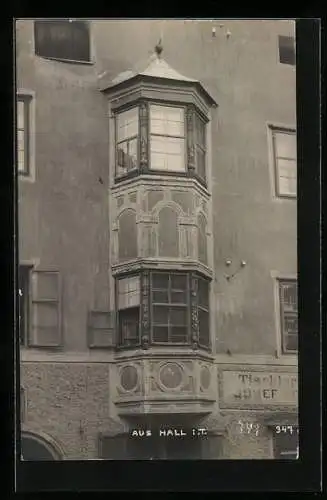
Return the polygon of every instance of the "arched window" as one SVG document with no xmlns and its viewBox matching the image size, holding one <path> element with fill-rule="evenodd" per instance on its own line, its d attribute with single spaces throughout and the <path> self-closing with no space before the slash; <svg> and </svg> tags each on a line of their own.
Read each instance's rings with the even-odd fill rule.
<svg viewBox="0 0 327 500">
<path fill-rule="evenodd" d="M 198 217 L 198 255 L 199 261 L 205 264 L 207 264 L 207 245 L 206 224 L 206 220 L 205 218 L 201 213 Z"/>
<path fill-rule="evenodd" d="M 169 207 L 165 207 L 160 210 L 159 216 L 159 229 L 158 233 L 159 243 L 158 247 L 159 249 L 159 256 L 164 257 L 179 257 L 179 236 L 177 216 L 176 212 L 173 208 Z"/>
<path fill-rule="evenodd" d="M 21 456 L 24 461 L 50 461 L 59 460 L 62 458 L 59 452 L 49 443 L 44 439 L 38 436 L 30 434 L 23 434 L 21 438 Z"/>
<path fill-rule="evenodd" d="M 127 209 L 120 215 L 119 220 L 119 231 L 118 235 L 119 255 L 119 260 L 122 261 L 129 260 L 137 257 L 137 237 L 136 218 L 136 214 L 132 209 Z"/>
</svg>

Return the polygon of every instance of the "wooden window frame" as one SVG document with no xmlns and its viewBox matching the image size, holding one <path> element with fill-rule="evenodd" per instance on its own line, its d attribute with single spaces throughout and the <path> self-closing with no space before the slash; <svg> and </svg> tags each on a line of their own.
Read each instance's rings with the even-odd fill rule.
<svg viewBox="0 0 327 500">
<path fill-rule="evenodd" d="M 184 105 L 175 104 L 163 102 L 149 102 L 149 113 L 148 126 L 149 148 L 149 170 L 151 173 L 155 172 L 162 175 L 166 174 L 171 175 L 182 176 L 187 174 L 187 136 L 186 113 L 186 106 Z M 184 147 L 184 171 L 176 170 L 167 170 L 153 169 L 151 166 L 151 137 L 158 137 L 176 139 L 182 139 Z M 178 109 L 183 111 L 183 118 L 184 132 L 183 136 L 179 136 L 167 134 L 161 134 L 151 133 L 151 107 L 160 106 L 164 108 L 172 108 Z"/>
<path fill-rule="evenodd" d="M 31 172 L 31 146 L 30 142 L 31 138 L 30 128 L 31 106 L 32 96 L 20 93 L 17 96 L 17 117 L 16 121 L 17 127 L 17 137 L 16 141 L 17 147 L 16 151 L 17 157 L 17 172 L 19 176 L 26 177 L 30 176 Z M 24 140 L 24 166 L 23 170 L 19 170 L 18 155 L 18 132 L 23 130 Z M 22 102 L 24 107 L 24 128 L 20 129 L 18 126 L 18 102 Z"/>
<path fill-rule="evenodd" d="M 141 273 L 129 273 L 119 276 L 117 276 L 115 280 L 115 292 L 116 314 L 116 329 L 117 333 L 116 338 L 116 348 L 128 348 L 130 349 L 138 347 L 141 345 Z M 119 295 L 118 284 L 119 280 L 122 280 L 128 278 L 132 278 L 136 276 L 139 278 L 139 305 L 119 310 Z M 121 316 L 120 311 L 127 311 L 132 309 L 138 309 L 138 326 L 136 342 L 132 344 L 126 344 L 125 340 L 122 336 L 121 325 Z"/>
<path fill-rule="evenodd" d="M 290 160 L 295 161 L 296 177 L 297 180 L 297 158 L 288 157 L 284 157 L 277 156 L 276 141 L 276 134 L 283 134 L 294 135 L 296 138 L 296 129 L 288 128 L 284 127 L 270 126 L 271 139 L 272 143 L 272 150 L 274 171 L 275 185 L 275 195 L 279 198 L 297 199 L 297 187 L 295 194 L 289 193 L 285 193 L 281 192 L 280 185 L 280 175 L 278 163 L 278 160 Z"/>
<path fill-rule="evenodd" d="M 145 345 L 173 347 L 177 346 L 190 348 L 196 344 L 199 348 L 207 351 L 211 350 L 210 304 L 210 280 L 206 277 L 191 271 L 182 271 L 158 269 L 147 270 L 129 273 L 125 273 L 115 277 L 116 325 L 116 349 L 131 349 L 140 347 L 144 347 L 143 342 L 144 336 L 148 337 Z M 136 276 L 139 276 L 141 288 L 140 289 L 140 298 L 138 330 L 138 342 L 132 345 L 127 345 L 122 337 L 120 333 L 118 301 L 118 279 Z M 178 309 L 184 308 L 187 319 L 187 337 L 185 342 L 168 342 L 155 341 L 153 333 L 154 322 L 153 309 L 156 306 Z M 152 287 L 152 277 L 156 274 L 165 274 L 170 276 L 177 275 L 182 275 L 186 276 L 187 289 L 185 291 L 188 303 L 161 303 L 153 301 L 153 292 L 157 290 Z M 208 345 L 201 343 L 199 336 L 199 324 L 191 318 L 197 316 L 200 309 L 205 310 L 208 314 Z M 193 289 L 192 283 L 195 277 L 196 281 L 199 278 L 206 282 L 208 287 L 208 310 L 199 305 L 199 300 L 196 289 Z M 143 283 L 145 275 L 149 276 L 144 287 Z M 181 291 L 185 290 L 176 290 L 176 292 Z M 146 326 L 143 325 L 145 320 Z"/>
<path fill-rule="evenodd" d="M 202 185 L 207 189 L 207 128 L 208 118 L 198 111 L 192 106 L 183 102 L 161 101 L 154 99 L 136 100 L 125 105 L 115 108 L 112 115 L 114 119 L 114 184 L 118 184 L 123 181 L 132 178 L 145 174 L 156 176 L 176 177 L 181 178 L 194 177 Z M 184 145 L 184 171 L 172 170 L 151 169 L 151 136 L 183 139 Z M 151 106 L 161 106 L 167 108 L 175 108 L 183 110 L 184 122 L 184 135 L 182 136 L 159 134 L 151 134 L 151 123 L 150 112 Z M 118 174 L 118 144 L 129 141 L 137 138 L 137 166 L 129 172 L 122 174 Z M 117 124 L 117 119 L 120 114 L 134 108 L 138 109 L 138 134 L 118 143 Z M 202 121 L 204 128 L 204 144 L 195 143 L 195 119 Z M 196 154 L 197 148 L 200 148 L 204 155 L 205 178 L 198 174 Z M 190 168 L 189 161 L 190 148 L 195 156 L 194 163 L 194 168 Z M 192 122 L 190 130 L 187 121 L 187 114 L 191 108 Z M 141 115 L 144 108 L 145 116 Z M 143 153 L 146 158 L 143 162 Z"/>
<path fill-rule="evenodd" d="M 151 324 L 151 343 L 154 345 L 170 345 L 174 346 L 183 345 L 189 345 L 191 336 L 190 321 L 191 314 L 190 307 L 190 276 L 188 273 L 169 271 L 155 272 L 154 270 L 151 274 L 150 285 L 150 296 L 151 312 L 150 314 L 152 319 Z M 186 314 L 187 321 L 186 325 L 182 325 L 187 329 L 185 342 L 174 342 L 170 340 L 171 336 L 171 329 L 174 325 L 168 322 L 168 325 L 164 325 L 156 324 L 156 326 L 168 326 L 168 338 L 167 342 L 157 341 L 154 337 L 154 329 L 155 325 L 154 320 L 155 315 L 154 310 L 155 307 L 167 308 L 168 311 L 182 309 Z M 171 285 L 173 276 L 186 276 L 186 289 L 185 291 L 186 303 L 173 303 L 169 301 L 171 295 L 174 291 L 179 292 L 184 290 L 173 289 Z M 159 291 L 163 291 L 163 289 L 155 288 L 153 286 L 153 279 L 154 275 L 168 275 L 168 287 L 167 291 L 168 301 L 167 303 L 154 302 L 154 292 Z"/>
<path fill-rule="evenodd" d="M 287 332 L 285 332 L 284 324 L 285 320 L 285 314 L 282 297 L 282 289 L 283 285 L 295 284 L 296 288 L 296 292 L 298 293 L 298 286 L 297 279 L 293 279 L 279 278 L 278 281 L 278 296 L 279 300 L 280 318 L 281 345 L 282 349 L 282 354 L 293 355 L 298 353 L 298 349 L 294 350 L 288 349 L 286 347 L 286 340 Z M 294 318 L 295 316 L 298 320 L 298 306 L 297 310 L 294 314 Z M 298 330 L 297 332 L 297 338 L 298 336 Z"/>
</svg>

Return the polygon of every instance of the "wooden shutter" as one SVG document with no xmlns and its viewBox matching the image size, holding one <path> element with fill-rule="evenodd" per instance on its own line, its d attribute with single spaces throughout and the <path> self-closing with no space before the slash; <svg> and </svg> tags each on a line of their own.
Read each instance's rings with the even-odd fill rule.
<svg viewBox="0 0 327 500">
<path fill-rule="evenodd" d="M 88 344 L 90 348 L 109 348 L 115 346 L 115 316 L 114 312 L 90 311 L 88 314 Z"/>
<path fill-rule="evenodd" d="M 31 320 L 29 340 L 29 345 L 37 347 L 56 347 L 60 346 L 62 342 L 61 333 L 61 287 L 60 276 L 57 271 L 46 271 L 34 270 L 31 274 L 31 290 L 32 294 L 31 307 Z"/>
<path fill-rule="evenodd" d="M 292 351 L 297 349 L 298 323 L 298 311 L 297 288 L 297 281 L 281 281 L 280 284 L 281 317 L 284 349 L 287 351 Z"/>
</svg>

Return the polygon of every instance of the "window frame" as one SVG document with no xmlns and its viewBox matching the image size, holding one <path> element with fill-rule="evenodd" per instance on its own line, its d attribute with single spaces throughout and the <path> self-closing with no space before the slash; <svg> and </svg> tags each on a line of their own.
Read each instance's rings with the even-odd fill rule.
<svg viewBox="0 0 327 500">
<path fill-rule="evenodd" d="M 285 199 L 296 200 L 298 196 L 297 182 L 298 178 L 297 171 L 297 132 L 295 126 L 294 128 L 285 126 L 269 125 L 269 129 L 271 144 L 271 149 L 274 179 L 275 188 L 274 189 L 276 198 Z M 285 193 L 281 191 L 280 186 L 280 175 L 278 163 L 280 159 L 282 160 L 295 161 L 295 168 L 296 190 L 295 194 L 293 193 Z M 296 158 L 288 157 L 281 157 L 277 156 L 276 141 L 276 134 L 286 134 L 290 135 L 295 136 L 296 146 Z"/>
<path fill-rule="evenodd" d="M 45 59 L 74 64 L 89 65 L 94 64 L 92 52 L 91 24 L 90 21 L 83 19 L 58 19 L 48 20 L 42 19 L 34 21 L 34 54 L 38 57 Z M 88 60 L 84 59 L 73 59 L 62 57 L 58 57 L 39 54 L 37 52 L 37 37 L 36 33 L 37 29 L 37 23 L 41 22 L 56 23 L 66 23 L 70 24 L 79 23 L 83 23 L 87 31 L 88 37 Z"/>
<path fill-rule="evenodd" d="M 16 94 L 16 157 L 17 171 L 17 175 L 25 178 L 31 176 L 31 109 L 32 95 L 27 94 L 20 92 Z M 18 147 L 19 143 L 18 138 L 18 132 L 23 130 L 24 142 L 24 166 L 23 170 L 19 170 L 18 151 Z M 23 115 L 24 117 L 24 128 L 20 129 L 18 125 L 18 106 L 19 101 L 23 103 L 24 109 Z"/>
<path fill-rule="evenodd" d="M 115 186 L 128 179 L 138 177 L 144 174 L 154 176 L 161 176 L 181 178 L 187 178 L 191 177 L 197 180 L 206 189 L 208 189 L 208 126 L 209 118 L 195 106 L 181 101 L 161 100 L 153 98 L 138 98 L 130 102 L 111 108 L 111 117 L 114 121 L 113 146 L 114 150 L 113 157 L 114 166 L 113 171 L 113 182 Z M 118 147 L 117 119 L 120 114 L 134 108 L 138 109 L 138 134 L 135 138 L 137 139 L 137 167 L 129 172 L 118 176 Z M 184 171 L 172 170 L 151 169 L 151 136 L 183 139 L 184 143 Z M 183 110 L 184 124 L 184 136 L 174 136 L 158 134 L 151 134 L 151 123 L 150 112 L 151 106 L 161 106 L 167 108 L 175 108 Z M 191 140 L 192 147 L 196 156 L 197 146 L 195 137 L 196 131 L 194 130 L 196 118 L 203 123 L 204 129 L 204 147 L 201 148 L 204 154 L 204 162 L 205 178 L 199 175 L 197 169 L 197 159 L 195 158 L 194 170 L 189 167 L 189 140 Z M 143 166 L 141 162 L 142 150 L 141 141 L 145 139 L 146 145 L 147 166 Z M 187 120 L 188 109 L 192 109 L 193 117 L 192 130 L 189 130 Z M 145 104 L 147 117 L 141 124 L 141 106 Z"/>
<path fill-rule="evenodd" d="M 140 140 L 141 136 L 140 131 L 140 107 L 139 103 L 133 103 L 129 105 L 118 110 L 114 114 L 114 141 L 115 155 L 114 153 L 115 162 L 114 175 L 115 183 L 120 182 L 124 180 L 134 176 L 139 175 L 140 167 Z M 137 142 L 137 151 L 136 168 L 128 172 L 118 176 L 118 144 L 128 141 L 134 140 L 135 138 Z M 136 136 L 130 137 L 122 141 L 118 142 L 118 117 L 125 112 L 136 108 L 137 114 L 138 132 Z"/>
<path fill-rule="evenodd" d="M 149 172 L 163 175 L 184 176 L 188 174 L 187 157 L 187 142 L 188 134 L 186 118 L 187 107 L 185 104 L 166 102 L 158 101 L 154 101 L 150 100 L 148 104 L 148 131 L 147 129 L 148 137 L 148 158 Z M 184 145 L 184 171 L 174 170 L 167 170 L 153 169 L 151 165 L 151 136 L 158 137 L 183 139 Z M 183 122 L 184 136 L 178 136 L 158 134 L 151 134 L 151 106 L 160 106 L 164 108 L 174 108 L 179 109 L 183 111 Z"/>
<path fill-rule="evenodd" d="M 115 276 L 115 303 L 116 325 L 116 335 L 115 346 L 117 350 L 135 349 L 143 346 L 143 340 L 144 336 L 148 337 L 146 345 L 165 347 L 185 347 L 190 348 L 194 347 L 193 324 L 192 314 L 196 309 L 196 316 L 198 315 L 199 307 L 199 301 L 196 295 L 194 299 L 194 291 L 192 285 L 192 278 L 201 279 L 207 283 L 208 291 L 208 345 L 200 344 L 200 333 L 198 324 L 198 339 L 197 344 L 200 349 L 211 352 L 212 347 L 211 330 L 210 317 L 211 319 L 210 308 L 211 280 L 208 276 L 203 275 L 197 271 L 186 270 L 162 269 L 156 269 L 152 268 L 124 273 Z M 138 334 L 138 342 L 132 345 L 125 344 L 120 333 L 118 299 L 118 280 L 134 276 L 138 276 L 140 281 L 140 300 L 139 311 Z M 153 319 L 153 309 L 156 305 L 177 308 L 184 308 L 186 311 L 187 321 L 186 325 L 187 331 L 187 340 L 184 342 L 162 342 L 154 340 L 153 331 L 154 322 Z M 153 303 L 153 293 L 152 278 L 153 274 L 186 275 L 187 288 L 185 291 L 187 299 L 187 304 L 183 303 Z M 146 288 L 144 288 L 143 273 L 148 273 L 149 277 Z M 143 322 L 145 318 L 144 314 L 145 302 L 147 311 L 146 321 L 148 326 L 144 326 Z M 180 291 L 176 289 L 176 292 Z"/>
<path fill-rule="evenodd" d="M 207 129 L 208 119 L 203 117 L 196 109 L 195 111 L 195 121 L 194 140 L 195 162 L 195 175 L 201 184 L 207 185 L 207 157 L 208 153 L 207 134 Z M 197 142 L 197 134 L 196 123 L 197 121 L 201 122 L 204 128 L 204 144 L 202 145 Z M 199 173 L 198 161 L 197 156 L 197 152 L 199 148 L 204 155 L 204 178 Z"/>
<path fill-rule="evenodd" d="M 140 347 L 141 343 L 142 330 L 141 313 L 142 286 L 142 272 L 132 272 L 121 275 L 115 277 L 115 314 L 116 318 L 115 322 L 116 326 L 116 337 L 115 342 L 116 348 L 121 349 L 131 349 L 135 348 Z M 138 338 L 136 343 L 131 345 L 125 343 L 121 333 L 120 317 L 119 300 L 119 287 L 118 282 L 123 279 L 136 277 L 137 276 L 139 280 L 139 305 L 133 307 L 122 309 L 125 310 L 135 309 L 138 307 L 139 312 L 138 315 Z"/>
<path fill-rule="evenodd" d="M 185 272 L 163 271 L 157 271 L 159 272 L 153 271 L 150 274 L 150 334 L 151 344 L 156 345 L 161 345 L 180 346 L 189 345 L 191 342 L 191 307 L 190 294 L 191 290 L 190 281 L 190 274 Z M 169 340 L 166 342 L 158 341 L 154 339 L 154 329 L 155 325 L 154 320 L 154 307 L 166 307 L 168 310 L 168 317 L 171 310 L 182 309 L 186 312 L 187 319 L 186 324 L 187 333 L 185 342 L 173 342 Z M 169 285 L 167 290 L 168 302 L 166 303 L 154 302 L 153 295 L 153 291 L 162 291 L 162 289 L 153 288 L 153 276 L 157 274 L 165 275 L 169 275 L 168 281 Z M 186 288 L 185 292 L 186 296 L 186 303 L 175 303 L 169 302 L 169 296 L 175 291 L 180 291 L 176 289 L 172 289 L 171 284 L 172 280 L 172 276 L 186 276 Z M 171 335 L 171 329 L 174 326 L 168 322 L 168 340 Z"/>
<path fill-rule="evenodd" d="M 296 286 L 297 296 L 297 310 L 295 314 L 298 322 L 298 282 L 296 278 L 277 278 L 278 293 L 279 313 L 279 324 L 281 347 L 281 353 L 284 355 L 293 355 L 298 353 L 298 349 L 294 350 L 295 349 L 287 349 L 286 346 L 287 342 L 286 341 L 287 332 L 285 332 L 284 324 L 285 322 L 285 314 L 283 302 L 282 297 L 282 286 L 286 284 L 286 285 L 291 283 Z M 298 329 L 297 331 L 297 340 L 298 338 Z"/>
</svg>

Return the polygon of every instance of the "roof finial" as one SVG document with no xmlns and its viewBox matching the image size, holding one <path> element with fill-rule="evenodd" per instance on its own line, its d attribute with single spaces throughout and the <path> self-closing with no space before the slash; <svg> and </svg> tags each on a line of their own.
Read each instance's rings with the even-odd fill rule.
<svg viewBox="0 0 327 500">
<path fill-rule="evenodd" d="M 158 58 L 161 58 L 161 54 L 163 50 L 163 48 L 161 44 L 162 43 L 162 39 L 160 38 L 158 43 L 155 47 L 155 51 L 157 55 Z"/>
</svg>

